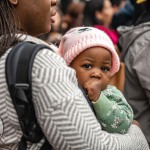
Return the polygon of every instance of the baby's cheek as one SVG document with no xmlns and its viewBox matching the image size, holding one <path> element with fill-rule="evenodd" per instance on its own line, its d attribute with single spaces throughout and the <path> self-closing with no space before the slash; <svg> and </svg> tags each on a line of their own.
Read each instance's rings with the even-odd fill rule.
<svg viewBox="0 0 150 150">
<path fill-rule="evenodd" d="M 85 73 L 77 73 L 77 79 L 80 86 L 84 87 L 85 82 L 88 80 L 88 79 Z"/>
<path fill-rule="evenodd" d="M 79 86 L 80 85 L 83 89 L 84 86 L 84 82 L 82 78 L 77 78 Z"/>
<path fill-rule="evenodd" d="M 105 90 L 108 85 L 110 82 L 110 78 L 108 78 L 104 80 L 101 82 L 101 90 Z"/>
</svg>

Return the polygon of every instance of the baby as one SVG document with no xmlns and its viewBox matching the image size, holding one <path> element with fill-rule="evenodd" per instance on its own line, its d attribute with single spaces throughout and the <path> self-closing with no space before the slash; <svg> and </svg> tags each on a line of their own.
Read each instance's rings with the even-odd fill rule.
<svg viewBox="0 0 150 150">
<path fill-rule="evenodd" d="M 78 27 L 72 29 L 65 34 L 62 38 L 59 47 L 59 53 L 64 59 L 69 66 L 75 69 L 79 85 L 84 89 L 93 106 L 96 113 L 96 117 L 101 124 L 103 129 L 111 133 L 118 133 L 125 134 L 132 123 L 133 119 L 133 113 L 132 109 L 126 100 L 121 92 L 115 87 L 109 85 L 110 77 L 114 75 L 119 69 L 120 63 L 117 53 L 112 42 L 106 33 L 95 28 L 91 27 Z"/>
</svg>

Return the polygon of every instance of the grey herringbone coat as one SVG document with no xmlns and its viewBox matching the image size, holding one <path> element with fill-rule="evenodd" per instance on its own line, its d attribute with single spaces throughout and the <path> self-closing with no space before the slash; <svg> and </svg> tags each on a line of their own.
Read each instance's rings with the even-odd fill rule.
<svg viewBox="0 0 150 150">
<path fill-rule="evenodd" d="M 61 57 L 57 55 L 57 54 L 46 49 L 44 49 L 38 53 L 34 61 L 32 72 L 32 81 L 33 101 L 35 108 L 37 118 L 40 125 L 43 131 L 49 142 L 53 145 L 54 149 L 59 150 L 149 150 L 148 146 L 144 136 L 141 131 L 137 126 L 133 125 L 130 128 L 128 134 L 123 135 L 115 134 L 110 134 L 106 132 L 101 130 L 101 126 L 96 119 L 87 102 L 83 96 L 82 92 L 78 89 L 76 76 L 75 75 L 75 71 L 67 66 Z M 11 50 L 8 50 L 0 59 L 0 150 L 17 150 L 18 143 L 22 134 L 15 110 L 11 100 L 6 82 L 5 73 L 5 62 L 7 54 Z M 28 143 L 28 150 L 38 150 L 42 146 L 43 140 L 39 144 L 34 144 Z M 22 36 L 21 40 L 32 41 L 36 43 L 43 43 L 42 41 L 32 37 L 28 36 Z"/>
</svg>

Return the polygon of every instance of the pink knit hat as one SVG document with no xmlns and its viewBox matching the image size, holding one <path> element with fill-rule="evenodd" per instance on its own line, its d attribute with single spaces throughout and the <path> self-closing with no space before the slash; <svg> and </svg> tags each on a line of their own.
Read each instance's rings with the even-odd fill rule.
<svg viewBox="0 0 150 150">
<path fill-rule="evenodd" d="M 72 62 L 75 57 L 83 51 L 91 47 L 98 46 L 103 47 L 107 49 L 111 52 L 112 56 L 112 63 L 111 76 L 113 75 L 119 70 L 120 64 L 119 58 L 117 53 L 111 40 L 108 36 L 107 34 L 100 30 L 92 27 L 75 27 L 77 28 L 73 28 L 66 33 L 62 38 L 59 46 L 58 53 L 63 57 L 67 64 L 68 65 Z"/>
</svg>

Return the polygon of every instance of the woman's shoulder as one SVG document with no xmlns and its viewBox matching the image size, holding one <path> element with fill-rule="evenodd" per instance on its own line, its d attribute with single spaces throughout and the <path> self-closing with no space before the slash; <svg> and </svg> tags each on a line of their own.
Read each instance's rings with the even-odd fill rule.
<svg viewBox="0 0 150 150">
<path fill-rule="evenodd" d="M 57 53 L 57 49 L 58 49 L 55 45 L 46 43 L 46 42 L 36 37 L 24 34 L 18 34 L 17 37 L 20 41 L 25 42 L 31 42 L 37 44 L 41 44 L 51 48 L 53 51 Z"/>
<path fill-rule="evenodd" d="M 43 63 L 44 64 L 49 62 L 50 63 L 54 65 L 59 64 L 65 65 L 64 61 L 57 53 L 57 49 L 58 49 L 55 45 L 46 43 L 46 42 L 36 37 L 24 34 L 19 34 L 16 36 L 19 41 L 24 42 L 29 42 L 37 44 L 44 45 L 41 50 L 37 53 L 35 58 L 34 61 L 37 64 L 42 61 Z"/>
</svg>

